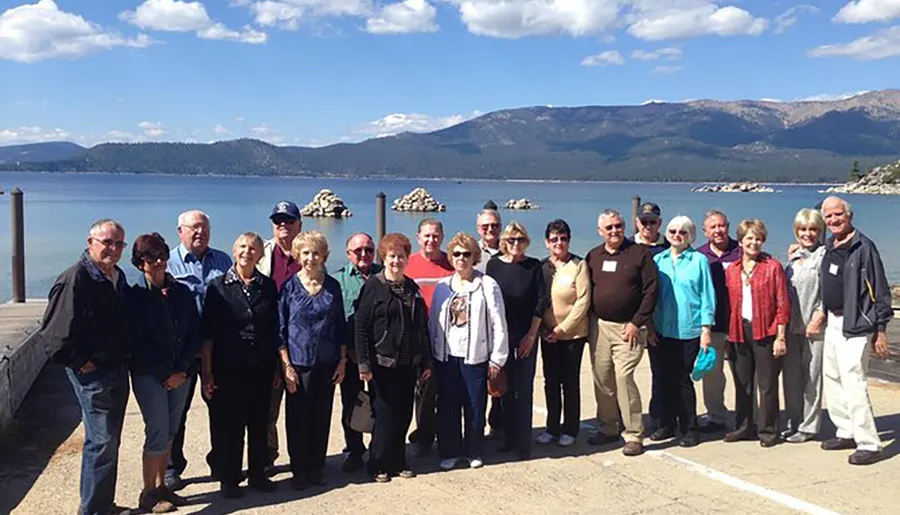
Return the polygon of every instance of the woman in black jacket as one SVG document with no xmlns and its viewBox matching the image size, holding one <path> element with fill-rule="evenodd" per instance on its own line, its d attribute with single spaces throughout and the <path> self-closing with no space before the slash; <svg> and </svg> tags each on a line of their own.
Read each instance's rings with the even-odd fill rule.
<svg viewBox="0 0 900 515">
<path fill-rule="evenodd" d="M 140 235 L 134 242 L 132 264 L 143 272 L 143 277 L 127 291 L 126 300 L 129 316 L 129 325 L 135 345 L 131 363 L 132 387 L 145 424 L 145 438 L 143 460 L 143 488 L 138 501 L 140 508 L 155 513 L 174 511 L 176 506 L 185 504 L 185 500 L 167 488 L 164 481 L 171 445 L 177 431 L 190 391 L 187 379 L 195 372 L 192 368 L 200 348 L 200 322 L 193 296 L 189 289 L 166 272 L 170 248 L 158 233 Z"/>
<path fill-rule="evenodd" d="M 275 491 L 276 485 L 267 478 L 264 470 L 267 464 L 267 425 L 271 390 L 273 386 L 278 358 L 278 294 L 274 281 L 258 272 L 255 267 L 263 252 L 263 241 L 256 233 L 244 233 L 238 237 L 233 246 L 234 267 L 208 284 L 204 303 L 202 321 L 203 346 L 201 351 L 202 363 L 201 373 L 204 396 L 209 400 L 213 451 L 223 496 L 227 498 L 243 497 L 243 493 L 238 486 L 241 479 L 244 433 L 246 429 L 248 442 L 249 486 L 264 492 Z"/>
<path fill-rule="evenodd" d="M 427 328 L 427 313 L 424 301 L 415 282 L 403 274 L 412 248 L 409 240 L 401 234 L 393 233 L 385 236 L 379 243 L 378 252 L 384 263 L 384 270 L 368 279 L 361 290 L 359 304 L 355 317 L 355 341 L 361 381 L 369 381 L 375 417 L 375 424 L 368 467 L 377 482 L 388 482 L 393 474 L 402 478 L 411 478 L 416 475 L 408 466 L 405 454 L 405 441 L 413 410 L 413 394 L 417 379 L 415 370 L 422 370 L 421 380 L 427 380 L 431 375 L 431 354 Z"/>
</svg>

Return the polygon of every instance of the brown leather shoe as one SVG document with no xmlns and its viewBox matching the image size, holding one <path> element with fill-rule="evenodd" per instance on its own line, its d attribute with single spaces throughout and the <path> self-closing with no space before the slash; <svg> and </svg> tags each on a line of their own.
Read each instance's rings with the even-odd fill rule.
<svg viewBox="0 0 900 515">
<path fill-rule="evenodd" d="M 724 438 L 724 442 L 731 443 L 741 441 L 745 441 L 756 440 L 758 437 L 755 431 L 733 431 L 726 434 Z"/>
<path fill-rule="evenodd" d="M 640 456 L 643 452 L 643 444 L 639 442 L 633 441 L 625 443 L 622 451 L 625 456 Z"/>
</svg>

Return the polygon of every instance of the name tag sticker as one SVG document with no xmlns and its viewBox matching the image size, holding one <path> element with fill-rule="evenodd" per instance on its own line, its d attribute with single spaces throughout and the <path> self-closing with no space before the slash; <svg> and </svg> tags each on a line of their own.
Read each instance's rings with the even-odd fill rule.
<svg viewBox="0 0 900 515">
<path fill-rule="evenodd" d="M 829 273 L 836 276 L 838 274 L 839 268 L 837 264 L 830 264 L 829 269 Z"/>
<path fill-rule="evenodd" d="M 603 261 L 602 266 L 602 271 L 605 272 L 615 272 L 617 268 L 617 262 L 615 261 Z"/>
</svg>

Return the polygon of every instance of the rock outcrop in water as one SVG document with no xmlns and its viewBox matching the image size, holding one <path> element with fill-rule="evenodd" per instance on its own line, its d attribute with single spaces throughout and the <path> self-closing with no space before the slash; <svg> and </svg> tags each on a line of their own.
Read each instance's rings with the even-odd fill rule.
<svg viewBox="0 0 900 515">
<path fill-rule="evenodd" d="M 505 207 L 506 209 L 517 210 L 528 210 L 537 209 L 540 207 L 529 199 L 525 198 L 520 199 L 510 199 L 506 202 Z"/>
<path fill-rule="evenodd" d="M 733 182 L 735 183 L 718 184 L 698 186 L 691 189 L 692 192 L 709 193 L 773 193 L 777 191 L 774 188 L 757 183 L 749 182 Z"/>
<path fill-rule="evenodd" d="M 858 180 L 849 182 L 843 185 L 828 188 L 823 192 L 830 193 L 895 195 L 900 194 L 900 161 L 883 166 L 876 167 Z"/>
<path fill-rule="evenodd" d="M 446 206 L 434 199 L 428 191 L 423 188 L 418 187 L 402 197 L 394 200 L 392 204 L 392 209 L 396 211 L 413 212 L 441 212 L 446 211 Z"/>
<path fill-rule="evenodd" d="M 311 202 L 304 207 L 301 211 L 302 216 L 307 217 L 316 217 L 347 218 L 353 215 L 347 207 L 339 196 L 329 189 L 321 189 L 313 198 Z"/>
</svg>

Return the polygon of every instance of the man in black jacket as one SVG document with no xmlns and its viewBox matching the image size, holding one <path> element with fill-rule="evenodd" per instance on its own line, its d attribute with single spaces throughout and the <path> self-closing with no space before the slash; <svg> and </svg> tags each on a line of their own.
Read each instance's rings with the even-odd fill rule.
<svg viewBox="0 0 900 515">
<path fill-rule="evenodd" d="M 886 326 L 893 316 L 890 291 L 880 256 L 873 242 L 853 227 L 851 206 L 839 197 L 829 197 L 823 203 L 822 209 L 826 225 L 833 236 L 828 239 L 820 273 L 822 308 L 826 315 L 823 364 L 824 392 L 828 400 L 829 416 L 837 428 L 836 437 L 821 443 L 823 450 L 857 449 L 848 459 L 851 465 L 865 465 L 877 462 L 882 456 L 882 446 L 875 424 L 873 411 L 867 388 L 867 375 L 871 343 L 877 356 L 884 358 L 888 355 Z"/>
<path fill-rule="evenodd" d="M 80 490 L 81 503 L 79 513 L 83 515 L 129 514 L 128 509 L 115 506 L 114 501 L 117 476 L 118 452 L 129 389 L 128 373 L 126 365 L 130 352 L 125 326 L 124 297 L 127 286 L 124 273 L 117 265 L 126 246 L 124 228 L 114 220 L 104 219 L 92 225 L 87 241 L 88 246 L 77 263 L 62 273 L 51 288 L 48 305 L 42 323 L 42 336 L 52 351 L 53 360 L 65 366 L 67 374 L 80 404 L 85 428 Z"/>
</svg>

